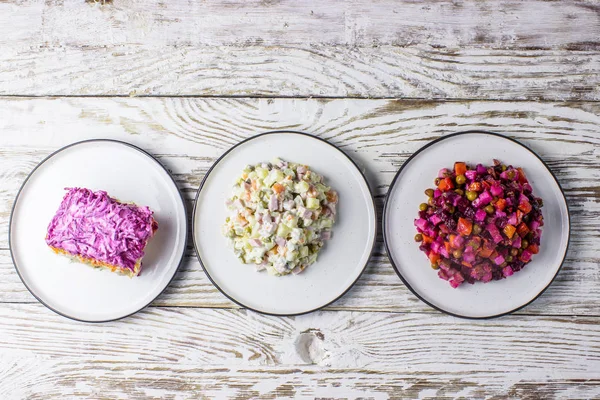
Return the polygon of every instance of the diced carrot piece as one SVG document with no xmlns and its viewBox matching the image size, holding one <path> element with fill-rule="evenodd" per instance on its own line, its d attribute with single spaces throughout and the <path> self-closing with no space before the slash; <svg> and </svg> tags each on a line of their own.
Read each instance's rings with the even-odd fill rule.
<svg viewBox="0 0 600 400">
<path fill-rule="evenodd" d="M 524 214 L 528 214 L 532 209 L 531 203 L 529 202 L 521 202 L 518 207 Z"/>
<path fill-rule="evenodd" d="M 457 236 L 458 235 L 452 234 L 450 234 L 449 237 L 449 241 L 452 248 L 457 248 L 460 247 L 456 245 L 455 240 Z"/>
<path fill-rule="evenodd" d="M 448 242 L 444 242 L 444 245 L 446 249 L 449 253 L 452 251 L 451 246 L 452 245 Z"/>
<path fill-rule="evenodd" d="M 481 192 L 482 188 L 482 186 L 480 182 L 473 182 L 468 185 L 467 190 L 470 191 Z"/>
<path fill-rule="evenodd" d="M 458 224 L 457 227 L 457 232 L 463 236 L 468 236 L 471 234 L 473 225 L 472 221 L 463 218 L 459 218 Z"/>
<path fill-rule="evenodd" d="M 472 264 L 464 260 L 463 261 L 462 259 L 461 264 L 469 268 L 472 268 Z"/>
<path fill-rule="evenodd" d="M 425 244 L 429 244 L 433 242 L 433 238 L 430 237 L 424 234 L 422 234 L 423 238 L 423 243 Z"/>
<path fill-rule="evenodd" d="M 455 162 L 454 166 L 455 174 L 458 175 L 464 175 L 467 170 L 467 168 L 466 163 L 462 162 Z"/>
<path fill-rule="evenodd" d="M 510 239 L 513 237 L 516 231 L 516 229 L 513 225 L 507 224 L 503 230 L 504 234 Z"/>
<path fill-rule="evenodd" d="M 495 204 L 496 208 L 502 211 L 503 210 L 506 208 L 507 203 L 505 199 L 501 198 L 497 200 Z"/>
<path fill-rule="evenodd" d="M 522 221 L 524 214 L 523 212 L 517 209 L 516 214 L 517 220 L 517 224 L 520 224 Z"/>
<path fill-rule="evenodd" d="M 490 244 L 488 240 L 484 239 L 484 244 L 480 249 L 478 253 L 479 256 L 483 258 L 487 258 L 491 256 L 494 251 L 494 247 Z"/>
<path fill-rule="evenodd" d="M 279 183 L 274 183 L 276 184 L 273 184 L 272 188 L 275 193 L 279 194 L 285 190 L 284 186 Z"/>
<path fill-rule="evenodd" d="M 528 250 L 533 254 L 538 254 L 539 252 L 539 246 L 534 244 L 532 244 L 528 246 L 527 249 Z"/>
<path fill-rule="evenodd" d="M 517 168 L 518 174 L 518 182 L 522 184 L 527 183 L 528 183 L 528 180 L 522 168 Z"/>
<path fill-rule="evenodd" d="M 432 252 L 430 252 L 429 257 L 429 259 L 432 264 L 436 263 L 440 260 L 441 256 L 439 254 Z"/>
<path fill-rule="evenodd" d="M 519 236 L 521 237 L 525 237 L 530 231 L 530 230 L 526 224 L 527 223 L 522 222 L 517 226 L 516 230 Z"/>
<path fill-rule="evenodd" d="M 447 177 L 445 178 L 440 180 L 440 182 L 437 188 L 443 192 L 445 192 L 451 190 L 454 188 L 454 184 L 451 178 Z"/>
</svg>

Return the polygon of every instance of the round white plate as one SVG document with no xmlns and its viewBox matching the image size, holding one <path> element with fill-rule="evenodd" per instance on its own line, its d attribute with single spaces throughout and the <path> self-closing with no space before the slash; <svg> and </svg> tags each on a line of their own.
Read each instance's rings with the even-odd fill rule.
<svg viewBox="0 0 600 400">
<path fill-rule="evenodd" d="M 155 299 L 167 286 L 174 276 L 183 257 L 186 245 L 187 223 L 186 212 L 181 194 L 172 178 L 163 166 L 149 154 L 130 144 L 109 140 L 91 140 L 73 144 L 56 152 L 40 163 L 27 178 L 16 198 L 11 217 L 9 237 L 11 254 L 17 271 L 25 285 L 36 298 L 49 308 L 62 315 L 73 319 L 88 322 L 101 322 L 119 319 L 139 311 Z M 105 190 L 111 196 L 123 201 L 148 206 L 153 210 L 159 229 L 148 244 L 141 274 L 133 278 L 117 274 L 105 269 L 96 269 L 55 253 L 46 245 L 45 240 L 48 225 L 58 208 L 65 194 L 65 187 L 84 187 L 93 190 Z"/>
<path fill-rule="evenodd" d="M 419 298 L 434 308 L 456 316 L 467 318 L 488 318 L 500 316 L 518 310 L 535 300 L 551 283 L 558 272 L 566 256 L 570 234 L 570 221 L 566 199 L 555 177 L 543 161 L 531 150 L 514 140 L 494 133 L 475 131 L 449 135 L 432 142 L 418 151 L 403 165 L 391 184 L 384 207 L 383 231 L 386 248 L 393 266 L 407 287 Z M 455 289 L 437 275 L 413 238 L 417 232 L 413 222 L 417 217 L 419 204 L 426 200 L 425 190 L 433 186 L 433 181 L 442 167 L 452 168 L 455 161 L 465 161 L 471 164 L 481 163 L 490 166 L 494 159 L 523 168 L 537 196 L 545 201 L 542 210 L 544 222 L 540 251 L 525 268 L 506 279 L 486 283 L 464 284 Z"/>
<path fill-rule="evenodd" d="M 309 135 L 295 132 L 271 132 L 250 138 L 233 147 L 220 158 L 207 173 L 199 189 L 193 213 L 193 237 L 198 257 L 208 276 L 218 289 L 231 300 L 249 309 L 270 315 L 296 315 L 314 311 L 337 300 L 355 283 L 365 268 L 375 243 L 376 229 L 376 215 L 372 194 L 364 176 L 351 159 L 338 149 L 325 141 Z M 325 177 L 327 184 L 339 192 L 338 216 L 333 228 L 333 235 L 320 252 L 317 262 L 298 275 L 272 276 L 265 272 L 256 272 L 254 265 L 240 263 L 220 231 L 227 215 L 224 202 L 231 194 L 231 189 L 235 179 L 246 165 L 270 161 L 277 157 L 292 162 L 306 164 Z"/>
</svg>

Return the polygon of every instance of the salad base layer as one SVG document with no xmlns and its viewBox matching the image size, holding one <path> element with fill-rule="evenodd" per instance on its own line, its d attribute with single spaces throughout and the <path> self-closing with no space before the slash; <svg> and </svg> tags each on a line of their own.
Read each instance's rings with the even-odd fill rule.
<svg viewBox="0 0 600 400">
<path fill-rule="evenodd" d="M 92 258 L 84 257 L 80 255 L 74 255 L 64 250 L 55 247 L 49 246 L 55 253 L 65 256 L 71 259 L 88 265 L 94 268 L 103 268 L 122 275 L 128 276 L 131 278 L 140 274 L 142 263 L 140 259 L 134 266 L 133 270 L 106 263 Z"/>
</svg>

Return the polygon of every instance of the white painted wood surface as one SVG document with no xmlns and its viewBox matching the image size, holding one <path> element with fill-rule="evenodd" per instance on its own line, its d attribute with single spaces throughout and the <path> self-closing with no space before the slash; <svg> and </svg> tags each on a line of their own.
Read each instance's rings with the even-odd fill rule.
<svg viewBox="0 0 600 400">
<path fill-rule="evenodd" d="M 186 1 L 0 0 L 0 99 L 0 399 L 43 398 L 369 398 L 600 398 L 600 235 L 600 6 L 593 0 L 458 1 L 364 0 L 318 2 L 306 1 Z M 17 277 L 8 251 L 7 230 L 12 202 L 23 180 L 35 165 L 54 150 L 75 141 L 99 137 L 125 140 L 152 152 L 172 172 L 190 205 L 204 173 L 218 156 L 243 138 L 272 129 L 296 129 L 316 134 L 343 148 L 365 171 L 375 191 L 379 210 L 394 173 L 415 150 L 439 135 L 467 129 L 486 129 L 504 133 L 525 143 L 546 160 L 564 187 L 572 214 L 573 234 L 567 261 L 553 285 L 538 300 L 516 314 L 495 320 L 474 322 L 446 316 L 425 306 L 403 286 L 391 267 L 380 242 L 362 280 L 344 297 L 324 311 L 293 318 L 266 317 L 237 308 L 210 284 L 190 247 L 183 267 L 169 288 L 148 309 L 122 321 L 96 325 L 77 323 L 51 313 L 30 295 Z"/>
</svg>

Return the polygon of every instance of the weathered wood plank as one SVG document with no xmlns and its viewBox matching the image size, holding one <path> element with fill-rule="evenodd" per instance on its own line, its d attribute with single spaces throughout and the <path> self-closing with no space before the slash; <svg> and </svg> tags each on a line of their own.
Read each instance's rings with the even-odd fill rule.
<svg viewBox="0 0 600 400">
<path fill-rule="evenodd" d="M 402 370 L 410 366 L 421 371 L 437 372 L 442 364 L 445 371 L 477 371 L 484 364 L 489 372 L 540 370 L 551 364 L 557 372 L 597 372 L 600 364 L 600 328 L 595 318 L 577 317 L 512 316 L 490 321 L 469 321 L 439 314 L 400 314 L 381 312 L 365 312 L 323 311 L 300 317 L 271 317 L 244 310 L 219 310 L 188 308 L 149 308 L 123 321 L 99 324 L 86 324 L 66 319 L 49 311 L 39 304 L 1 304 L 0 309 L 0 342 L 6 356 L 34 359 L 71 358 L 87 357 L 107 361 L 171 362 L 199 362 L 214 366 L 243 366 L 247 368 L 265 366 L 280 366 L 293 367 L 314 365 L 331 368 L 370 368 Z M 488 363 L 492 356 L 495 363 Z"/>
<path fill-rule="evenodd" d="M 541 394 L 590 398 L 600 394 L 597 372 L 600 365 L 600 329 L 595 319 L 513 316 L 494 321 L 467 321 L 445 316 L 377 313 L 320 312 L 307 316 L 291 318 L 268 317 L 245 311 L 151 308 L 124 321 L 97 325 L 77 323 L 52 314 L 39 305 L 5 305 L 0 305 L 0 340 L 3 350 L 0 378 L 0 396 L 5 397 L 47 398 L 100 395 L 104 397 L 165 397 L 184 393 L 195 396 L 239 398 L 260 397 L 269 398 L 319 396 L 355 398 L 448 397 L 476 398 L 508 395 L 521 398 L 539 398 Z"/>
<path fill-rule="evenodd" d="M 382 371 L 374 369 L 340 369 L 330 370 L 311 366 L 293 368 L 263 367 L 258 368 L 220 367 L 194 363 L 153 363 L 133 361 L 122 362 L 89 360 L 74 361 L 42 360 L 32 363 L 27 360 L 14 359 L 0 366 L 0 375 L 4 366 L 10 383 L 0 384 L 0 394 L 6 399 L 51 399 L 103 397 L 119 399 L 177 399 L 181 398 L 224 399 L 357 399 L 382 399 L 397 400 L 409 398 L 462 399 L 477 398 L 536 400 L 542 398 L 561 398 L 584 399 L 596 398 L 600 392 L 600 382 L 595 373 L 555 373 L 551 371 L 528 371 L 522 374 L 479 371 L 472 371 L 467 374 L 450 372 L 428 373 L 407 370 L 399 371 Z"/>
<path fill-rule="evenodd" d="M 361 46 L 384 45 L 409 46 L 417 42 L 440 47 L 464 46 L 472 44 L 483 44 L 496 47 L 556 47 L 568 45 L 599 43 L 597 33 L 600 8 L 591 1 L 564 0 L 559 3 L 540 0 L 476 1 L 442 1 L 380 0 L 374 3 L 368 0 L 334 0 L 320 5 L 308 0 L 289 2 L 266 2 L 262 1 L 232 2 L 225 0 L 202 2 L 149 0 L 142 3 L 132 0 L 102 2 L 70 0 L 51 1 L 27 0 L 4 0 L 0 6 L 0 36 L 4 42 L 19 40 L 27 45 L 34 43 L 107 46 L 134 43 L 205 46 L 262 44 L 267 46 L 278 45 L 316 44 Z"/>
<path fill-rule="evenodd" d="M 381 46 L 373 48 L 315 46 L 271 47 L 199 47 L 121 45 L 104 47 L 49 47 L 30 46 L 26 48 L 5 47 L 0 55 L 0 94 L 44 96 L 63 95 L 190 95 L 213 96 L 358 97 L 385 97 L 550 100 L 600 100 L 600 51 L 482 49 L 476 48 L 442 49 L 419 45 L 408 47 Z"/>
<path fill-rule="evenodd" d="M 394 174 L 409 155 L 435 136 L 459 130 L 481 128 L 504 132 L 523 141 L 541 154 L 554 170 L 566 191 L 573 216 L 573 236 L 569 256 L 563 270 L 549 291 L 522 312 L 535 314 L 598 315 L 597 306 L 599 302 L 597 266 L 600 262 L 600 253 L 597 245 L 600 216 L 599 186 L 600 104 L 571 103 L 441 102 L 367 100 L 309 100 L 135 99 L 12 99 L 0 99 L 0 127 L 5 133 L 0 141 L 0 248 L 7 249 L 8 219 L 12 202 L 21 183 L 37 162 L 57 148 L 75 141 L 97 137 L 108 137 L 132 142 L 154 153 L 173 172 L 191 207 L 195 191 L 209 166 L 224 151 L 248 135 L 276 128 L 298 129 L 318 134 L 341 147 L 364 167 L 376 194 L 379 209 Z M 407 290 L 396 276 L 385 255 L 380 238 L 376 254 L 363 277 L 349 294 L 333 305 L 332 309 L 409 311 L 431 312 Z M 210 284 L 190 249 L 186 263 L 172 284 L 154 305 L 202 307 L 235 307 Z M 0 251 L 0 302 L 27 302 L 34 301 L 18 281 L 7 250 Z"/>
<path fill-rule="evenodd" d="M 132 0 L 115 2 L 10 0 L 0 4 L 0 95 L 100 95 L 317 96 L 583 100 L 600 100 L 600 12 L 597 4 L 573 0 L 550 2 L 538 0 L 516 1 L 434 1 L 424 2 L 384 0 L 374 3 L 368 0 L 335 1 L 317 5 L 310 1 L 284 2 L 244 2 L 238 5 L 227 1 L 202 3 L 179 0 L 167 2 L 156 0 L 141 3 Z"/>
</svg>

